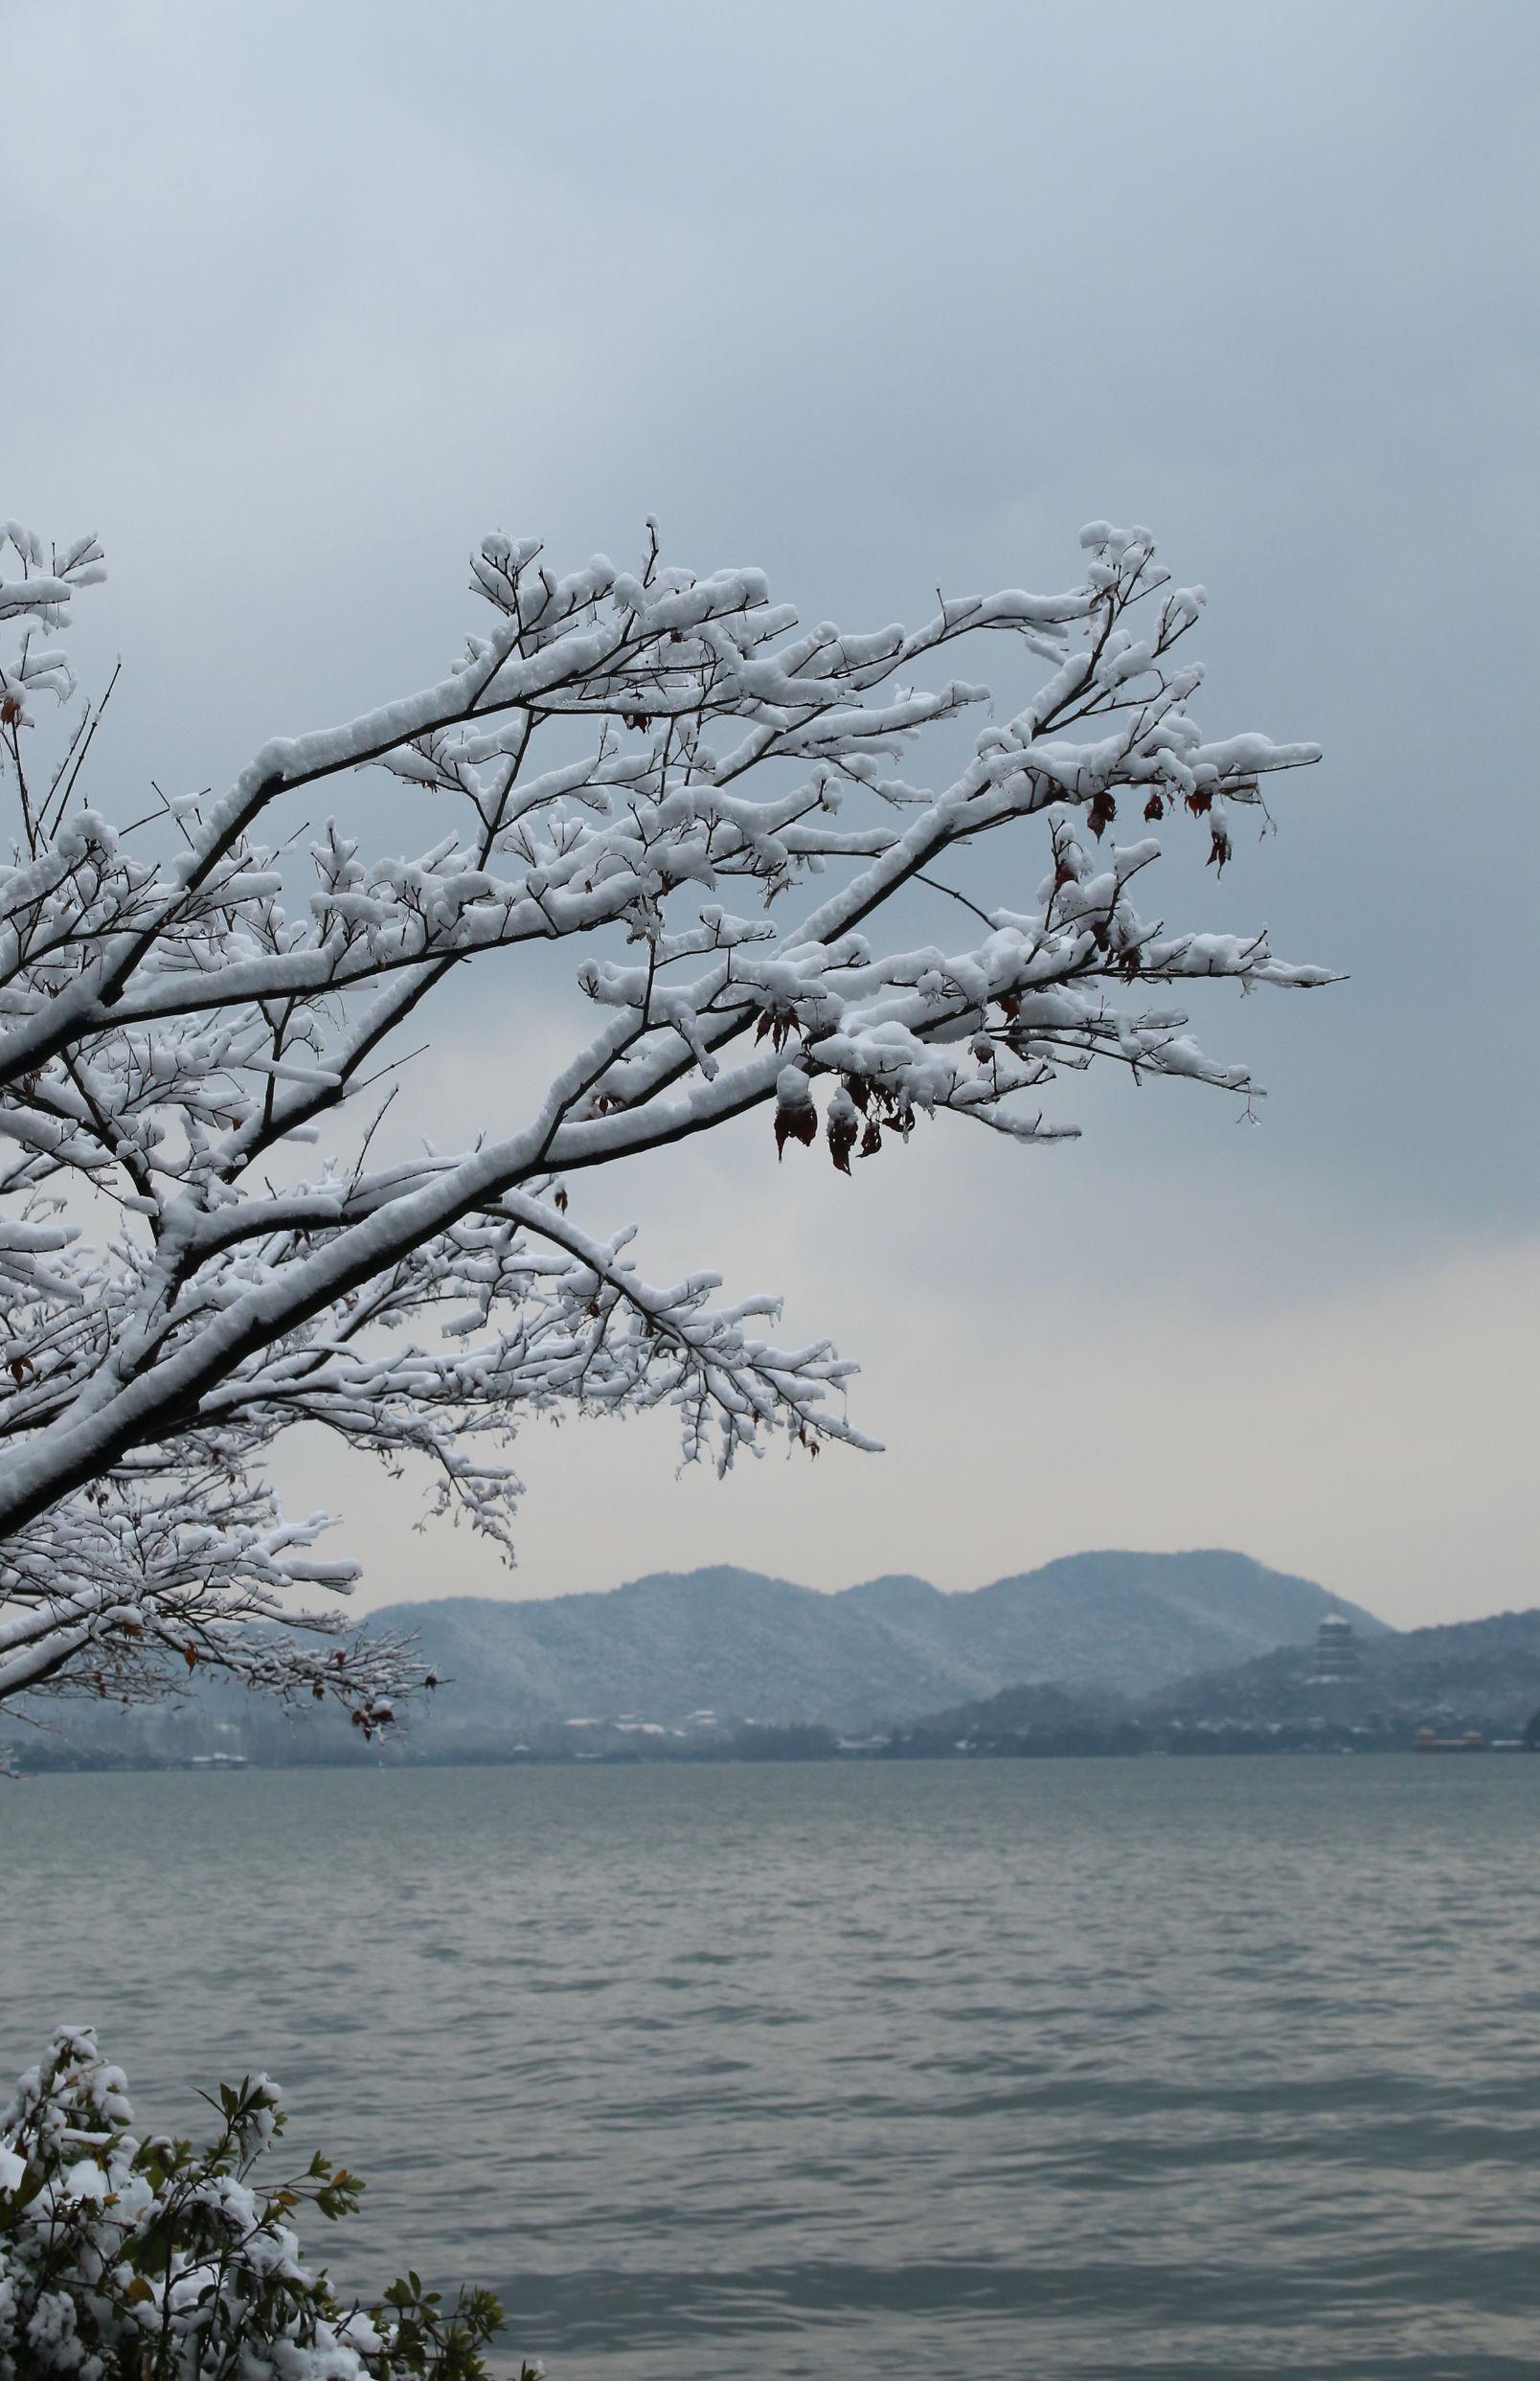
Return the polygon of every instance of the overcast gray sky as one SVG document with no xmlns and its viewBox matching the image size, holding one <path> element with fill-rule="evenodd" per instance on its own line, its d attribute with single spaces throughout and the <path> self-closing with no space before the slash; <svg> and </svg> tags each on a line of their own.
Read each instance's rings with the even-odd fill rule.
<svg viewBox="0 0 1540 2381">
<path fill-rule="evenodd" d="M 1352 971 L 1332 993 L 1220 1003 L 1199 1019 L 1209 1047 L 1254 1062 L 1270 1094 L 1259 1132 L 1195 1088 L 1074 1087 L 1083 1141 L 1032 1152 L 940 1127 L 853 1181 L 773 1162 L 764 1126 L 625 1178 L 592 1222 L 643 1221 L 648 1271 L 719 1263 L 734 1289 L 784 1288 L 790 1333 L 830 1332 L 866 1365 L 855 1410 L 892 1452 L 677 1480 L 664 1423 L 526 1432 L 523 1561 L 512 1575 L 463 1534 L 409 1535 L 414 1498 L 313 1448 L 290 1465 L 295 1497 L 343 1505 L 374 1604 L 417 1593 L 545 1594 L 719 1558 L 833 1587 L 889 1569 L 961 1588 L 1083 1546 L 1231 1544 L 1315 1576 L 1402 1623 L 1538 1602 L 1536 1166 L 1534 624 L 1540 9 L 1520 5 L 992 5 L 622 6 L 156 5 L 10 13 L 1 507 L 49 534 L 101 533 L 113 578 L 81 613 L 85 670 L 126 665 L 102 769 L 125 784 L 223 781 L 262 737 L 341 718 L 439 674 L 471 620 L 463 557 L 487 529 L 540 533 L 562 560 L 633 552 L 651 510 L 679 560 L 762 563 L 805 614 L 864 625 L 925 611 L 935 585 L 1064 584 L 1089 516 L 1149 522 L 1179 578 L 1208 583 L 1206 724 L 1322 739 L 1327 764 L 1282 787 L 1277 839 L 1241 846 L 1221 888 L 1178 875 L 1194 923 L 1271 926 L 1280 951 Z M 556 1022 L 544 989 L 526 1012 L 466 1011 L 416 1100 L 425 1125 L 477 1118 Z"/>
</svg>

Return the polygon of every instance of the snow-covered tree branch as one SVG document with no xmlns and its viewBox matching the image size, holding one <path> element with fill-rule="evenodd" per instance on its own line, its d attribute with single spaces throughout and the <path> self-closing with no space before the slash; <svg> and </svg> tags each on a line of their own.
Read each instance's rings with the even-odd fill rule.
<svg viewBox="0 0 1540 2381">
<path fill-rule="evenodd" d="M 61 637 L 75 595 L 103 576 L 94 538 L 54 552 L 11 524 L 0 598 L 0 750 L 14 815 L 0 916 L 0 1700 L 47 1686 L 151 1693 L 203 1662 L 285 1693 L 337 1694 L 372 1728 L 412 1677 L 406 1648 L 337 1638 L 335 1614 L 293 1615 L 295 1586 L 346 1591 L 355 1568 L 313 1552 L 328 1516 L 283 1517 L 264 1471 L 280 1434 L 304 1422 L 388 1459 L 427 1458 L 437 1502 L 508 1548 L 518 1487 L 508 1446 L 523 1414 L 677 1408 L 686 1456 L 729 1463 L 774 1433 L 868 1445 L 843 1410 L 848 1365 L 827 1345 L 775 1347 L 770 1299 L 717 1304 L 717 1275 L 650 1284 L 600 1208 L 603 1168 L 766 1110 L 766 1157 L 819 1138 L 844 1172 L 941 1112 L 1026 1142 L 1058 1135 L 1040 1103 L 1057 1070 L 1115 1058 L 1141 1077 L 1181 1074 L 1246 1096 L 1246 1073 L 1209 1061 L 1188 1033 L 1187 988 L 1200 978 L 1312 986 L 1327 974 L 1275 960 L 1264 936 L 1173 931 L 1140 906 L 1165 833 L 1198 831 L 1222 871 L 1232 806 L 1257 804 L 1262 776 L 1315 760 L 1315 746 L 1204 736 L 1188 711 L 1201 672 L 1185 658 L 1203 591 L 1173 586 L 1146 533 L 1091 526 L 1076 585 L 946 601 L 918 631 L 804 629 L 752 569 L 697 576 L 648 555 L 630 574 L 602 558 L 556 578 L 535 544 L 487 538 L 471 565 L 484 624 L 448 677 L 344 727 L 265 745 L 224 795 L 96 808 L 88 798 L 101 705 L 77 710 Z M 588 1035 L 522 1113 L 488 1093 L 458 1150 L 400 1153 L 383 1079 L 451 982 L 498 954 L 499 1016 L 514 1037 L 536 1010 L 509 1006 L 510 965 L 566 939 L 593 1018 Z M 995 638 L 1036 664 L 1037 689 L 1013 717 L 985 725 L 961 771 L 931 788 L 899 772 L 922 732 L 989 699 L 983 685 L 916 675 L 961 640 Z M 370 848 L 368 798 L 342 782 L 337 816 L 307 829 L 315 794 L 368 764 L 391 772 L 422 809 L 422 847 L 408 858 Z M 953 848 L 1001 837 L 992 908 L 938 876 Z M 956 947 L 909 942 L 915 883 L 955 892 Z M 1020 883 L 1020 821 L 1037 822 L 1039 856 Z M 65 707 L 54 745 L 39 731 L 49 697 Z"/>
</svg>

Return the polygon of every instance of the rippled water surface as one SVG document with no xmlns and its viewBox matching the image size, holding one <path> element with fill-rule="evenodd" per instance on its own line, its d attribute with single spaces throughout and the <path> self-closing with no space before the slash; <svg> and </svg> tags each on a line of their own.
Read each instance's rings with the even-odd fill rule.
<svg viewBox="0 0 1540 2381">
<path fill-rule="evenodd" d="M 95 2022 L 149 2121 L 194 2123 L 191 2086 L 265 2065 L 285 2083 L 293 2142 L 343 2156 L 370 2181 L 365 2213 L 325 2242 L 339 2279 L 368 2288 L 399 2265 L 492 2283 L 514 2311 L 513 2344 L 545 2355 L 556 2381 L 937 2374 L 984 2381 L 1036 2375 L 1532 2375 L 1540 2367 L 1539 1760 L 1236 1760 L 56 1777 L 0 1788 L 0 2052 L 13 2073 L 61 2017 Z"/>
</svg>

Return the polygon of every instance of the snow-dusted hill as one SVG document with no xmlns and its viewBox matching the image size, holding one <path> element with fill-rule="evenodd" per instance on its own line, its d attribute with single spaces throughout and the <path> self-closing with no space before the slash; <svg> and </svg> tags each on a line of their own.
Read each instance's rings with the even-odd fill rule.
<svg viewBox="0 0 1540 2381">
<path fill-rule="evenodd" d="M 376 1616 L 376 1624 L 412 1630 L 451 1685 L 417 1730 L 422 1742 L 458 1731 L 534 1731 L 551 1722 L 623 1716 L 674 1726 L 705 1708 L 720 1716 L 859 1727 L 1034 1678 L 1112 1687 L 1131 1695 L 1310 1637 L 1331 1599 L 1320 1585 L 1273 1571 L 1240 1553 L 1213 1551 L 1176 1554 L 1081 1553 L 966 1593 L 946 1595 L 919 1578 L 889 1576 L 830 1595 L 727 1566 L 650 1576 L 607 1592 L 517 1602 L 464 1599 L 398 1605 Z M 1366 1633 L 1384 1624 L 1348 1605 L 1348 1614 Z"/>
<path fill-rule="evenodd" d="M 1222 1670 L 1278 1647 L 1307 1644 L 1332 1599 L 1319 1584 L 1274 1571 L 1241 1553 L 1214 1550 L 1179 1553 L 1085 1553 L 963 1593 L 944 1594 L 919 1577 L 884 1576 L 832 1595 L 730 1566 L 651 1575 L 608 1591 L 520 1601 L 464 1598 L 409 1601 L 376 1612 L 366 1625 L 413 1633 L 445 1684 L 410 1717 L 409 1757 L 499 1756 L 516 1747 L 615 1743 L 613 1726 L 585 1738 L 574 1721 L 673 1731 L 707 1711 L 726 1727 L 747 1719 L 858 1730 L 987 1697 L 1033 1680 L 1139 1696 L 1196 1673 Z M 55 1714 L 61 1735 L 98 1756 L 178 1759 L 193 1752 L 238 1751 L 263 1761 L 363 1754 L 344 1723 L 325 1713 L 288 1718 L 238 1690 L 194 1682 L 183 1706 L 128 1713 L 80 1707 Z M 1342 1606 L 1365 1636 L 1385 1628 L 1368 1612 Z"/>
</svg>

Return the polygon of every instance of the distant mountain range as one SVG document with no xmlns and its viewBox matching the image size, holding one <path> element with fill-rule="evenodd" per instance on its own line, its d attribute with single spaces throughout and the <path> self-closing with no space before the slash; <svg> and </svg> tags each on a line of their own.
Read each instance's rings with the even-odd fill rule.
<svg viewBox="0 0 1540 2381">
<path fill-rule="evenodd" d="M 830 1595 L 730 1566 L 648 1576 L 608 1592 L 519 1601 L 463 1598 L 405 1603 L 377 1612 L 365 1626 L 412 1634 L 446 1684 L 411 1720 L 413 1757 L 483 1757 L 639 1734 L 730 1732 L 744 1720 L 864 1732 L 1030 1682 L 1053 1682 L 1069 1695 L 1145 1696 L 1196 1672 L 1213 1672 L 1280 1647 L 1306 1644 L 1333 1600 L 1323 1587 L 1227 1551 L 1186 1553 L 1090 1553 L 1064 1558 L 967 1593 L 945 1594 L 917 1576 L 885 1576 Z M 324 1757 L 356 1748 L 356 1736 L 328 1713 L 286 1720 L 240 1694 L 196 1684 L 184 1712 L 60 1718 L 67 1737 L 159 1759 L 223 1745 L 260 1759 Z M 1370 1613 L 1341 1605 L 1365 1639 L 1387 1633 Z"/>
<path fill-rule="evenodd" d="M 899 1724 L 891 1749 L 907 1755 L 1116 1753 L 1409 1749 L 1423 1728 L 1447 1740 L 1478 1732 L 1488 1743 L 1522 1738 L 1540 1712 L 1540 1611 L 1530 1610 L 1405 1632 L 1359 1633 L 1356 1674 L 1323 1683 L 1310 1647 L 1286 1647 L 1221 1670 L 1190 1676 L 1133 1699 L 1098 1689 L 1024 1684 Z"/>
<path fill-rule="evenodd" d="M 1029 1679 L 1104 1687 L 1134 1694 L 1282 1645 L 1308 1641 L 1331 1600 L 1323 1588 L 1227 1552 L 1184 1554 L 1084 1553 L 953 1596 L 916 1576 L 882 1576 L 831 1596 L 750 1572 L 724 1567 L 649 1576 L 609 1592 L 516 1602 L 461 1599 L 396 1606 L 375 1615 L 374 1625 L 412 1632 L 450 1686 L 420 1728 L 527 1733 L 578 1720 L 626 1719 L 673 1727 L 707 1710 L 721 1721 L 803 1722 L 856 1730 Z M 1366 1634 L 1384 1624 L 1354 1609 L 1349 1615 Z"/>
<path fill-rule="evenodd" d="M 1422 1727 L 1451 1738 L 1478 1730 L 1490 1741 L 1521 1738 L 1540 1712 L 1540 1609 L 1398 1633 L 1353 1604 L 1334 1605 L 1354 1625 L 1357 1673 L 1326 1683 L 1316 1674 L 1315 1629 L 1333 1600 L 1322 1588 L 1227 1552 L 1181 1554 L 1087 1553 L 951 1597 L 914 1577 L 881 1577 L 831 1597 L 738 1569 L 654 1575 L 610 1592 L 514 1603 L 467 1599 L 400 1605 L 374 1615 L 369 1626 L 412 1630 L 447 1684 L 412 1715 L 408 1734 L 366 1750 L 342 1721 L 324 1712 L 290 1719 L 260 1700 L 195 1678 L 182 1703 L 125 1714 L 100 1706 L 54 1706 L 50 1736 L 7 1730 L 25 1767 L 177 1761 L 214 1755 L 268 1762 L 501 1759 L 523 1751 L 538 1757 L 805 1757 L 860 1743 L 874 1757 L 1406 1750 Z"/>
<path fill-rule="evenodd" d="M 1520 1732 L 1540 1707 L 1540 1611 L 1532 1609 L 1397 1633 L 1384 1631 L 1361 1642 L 1357 1676 L 1325 1690 L 1311 1682 L 1311 1667 L 1278 1651 L 1213 1675 L 1198 1675 L 1156 1691 L 1146 1704 L 1151 1718 L 1213 1727 L 1296 1726 L 1323 1716 L 1334 1727 L 1376 1733 L 1425 1724 L 1451 1735 L 1474 1728 L 1495 1735 Z"/>
</svg>

